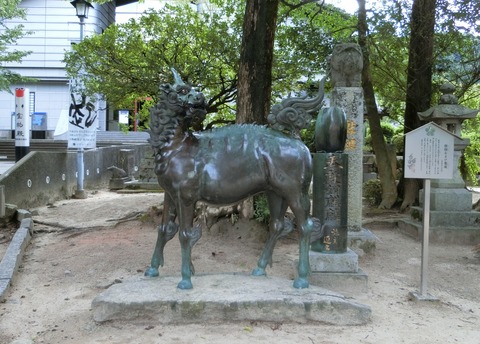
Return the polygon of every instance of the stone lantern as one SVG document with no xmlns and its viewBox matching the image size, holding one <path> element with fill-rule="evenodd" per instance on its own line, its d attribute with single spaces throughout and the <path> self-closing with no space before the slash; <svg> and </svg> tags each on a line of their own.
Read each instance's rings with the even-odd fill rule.
<svg viewBox="0 0 480 344">
<path fill-rule="evenodd" d="M 460 174 L 458 168 L 454 168 L 453 179 L 431 179 L 430 210 L 430 237 L 434 240 L 444 242 L 470 243 L 474 241 L 480 240 L 480 212 L 472 211 L 472 195 L 465 187 L 465 183 Z M 449 83 L 439 87 L 442 94 L 439 104 L 430 108 L 424 112 L 418 113 L 420 120 L 427 122 L 432 121 L 455 135 L 453 165 L 457 167 L 463 151 L 469 144 L 469 139 L 461 139 L 461 124 L 466 119 L 475 118 L 479 110 L 470 109 L 458 103 L 458 98 L 453 94 L 455 87 Z M 420 237 L 421 225 L 418 221 L 404 221 L 400 227 L 406 226 L 406 231 L 411 233 L 413 228 Z M 421 220 L 423 211 L 421 207 L 412 207 L 411 216 L 416 220 Z M 420 200 L 424 199 L 422 189 L 420 195 Z"/>
<path fill-rule="evenodd" d="M 454 145 L 454 166 L 458 166 L 459 161 L 463 151 L 470 143 L 469 139 L 461 139 L 461 125 L 465 119 L 475 118 L 479 110 L 469 109 L 462 105 L 458 104 L 458 98 L 453 94 L 455 87 L 451 84 L 444 84 L 439 88 L 442 94 L 438 105 L 434 106 L 423 112 L 418 113 L 419 118 L 424 122 L 432 121 L 457 136 Z M 450 188 L 465 188 L 465 184 L 458 170 L 459 169 L 455 169 L 454 176 L 451 180 L 432 181 L 432 187 L 439 185 Z M 470 202 L 471 202 L 471 195 L 469 194 Z M 471 203 L 467 206 L 471 208 Z"/>
<path fill-rule="evenodd" d="M 423 112 L 418 113 L 419 117 L 422 121 L 432 121 L 441 126 L 455 135 L 461 137 L 461 124 L 466 119 L 475 118 L 479 110 L 475 110 L 467 108 L 465 106 L 458 104 L 458 98 L 452 93 L 455 91 L 455 87 L 451 84 L 443 84 L 440 88 L 442 95 L 440 98 L 439 105 L 434 106 Z"/>
</svg>

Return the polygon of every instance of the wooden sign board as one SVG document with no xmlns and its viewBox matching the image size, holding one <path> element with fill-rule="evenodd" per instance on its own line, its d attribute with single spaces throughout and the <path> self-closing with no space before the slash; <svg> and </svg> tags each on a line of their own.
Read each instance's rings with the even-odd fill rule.
<svg viewBox="0 0 480 344">
<path fill-rule="evenodd" d="M 404 173 L 405 178 L 430 179 L 452 179 L 455 166 L 453 166 L 454 140 L 456 136 L 435 123 L 431 122 L 406 134 L 405 141 L 405 150 Z"/>
</svg>

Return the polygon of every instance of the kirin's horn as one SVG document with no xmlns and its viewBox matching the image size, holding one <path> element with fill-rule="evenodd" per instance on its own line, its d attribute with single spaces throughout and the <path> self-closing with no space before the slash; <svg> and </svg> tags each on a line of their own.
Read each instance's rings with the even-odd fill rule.
<svg viewBox="0 0 480 344">
<path fill-rule="evenodd" d="M 172 67 L 171 70 L 173 74 L 175 82 L 175 85 L 183 85 L 185 84 L 181 78 L 178 72 Z"/>
</svg>

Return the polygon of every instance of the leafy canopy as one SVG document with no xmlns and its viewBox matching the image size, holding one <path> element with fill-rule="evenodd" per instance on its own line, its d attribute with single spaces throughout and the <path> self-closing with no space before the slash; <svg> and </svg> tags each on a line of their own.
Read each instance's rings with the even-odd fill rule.
<svg viewBox="0 0 480 344">
<path fill-rule="evenodd" d="M 200 14 L 188 3 L 167 4 L 160 10 L 147 12 L 137 19 L 124 24 L 111 25 L 100 35 L 88 37 L 64 56 L 69 76 L 82 78 L 86 94 L 103 94 L 115 108 L 131 108 L 135 99 L 156 98 L 159 84 L 171 80 L 170 66 L 180 72 L 185 81 L 199 86 L 209 100 L 209 112 L 221 118 L 233 118 L 237 87 L 238 69 L 244 9 L 244 2 L 239 0 L 217 1 Z M 288 7 L 283 7 L 278 26 L 274 63 L 274 93 L 282 97 L 298 87 L 297 82 L 303 78 L 311 81 L 320 79 L 319 74 L 325 74 L 327 58 L 336 42 L 343 41 L 354 32 L 354 22 L 348 15 L 331 7 L 322 8 L 313 3 L 291 12 Z"/>
<path fill-rule="evenodd" d="M 409 23 L 411 14 L 412 0 L 385 0 L 375 3 L 375 8 L 369 10 L 368 17 L 369 32 L 368 39 L 373 84 L 375 89 L 378 103 L 387 115 L 401 123 L 405 108 L 406 78 L 410 32 L 410 27 Z M 480 9 L 480 3 L 463 0 L 437 0 L 434 51 L 434 64 L 435 68 L 433 76 L 434 98 L 439 96 L 438 88 L 445 82 L 450 82 L 457 87 L 456 95 L 463 99 L 466 91 L 480 81 L 480 29 L 478 21 L 471 11 L 475 9 L 477 14 Z M 437 99 L 431 99 L 434 104 Z"/>
<path fill-rule="evenodd" d="M 158 11 L 148 11 L 137 20 L 131 19 L 128 23 L 109 26 L 103 34 L 88 37 L 64 56 L 68 74 L 75 77 L 80 73 L 88 95 L 97 93 L 106 95 L 109 102 L 118 108 L 132 106 L 134 100 L 149 97 L 156 99 L 159 85 L 171 79 L 170 66 L 180 71 L 186 82 L 201 86 L 212 100 L 209 105 L 214 110 L 231 100 L 231 90 L 235 84 L 237 60 L 233 47 L 237 46 L 238 35 L 233 34 L 228 22 L 216 13 L 206 14 L 201 16 L 188 5 L 167 6 Z"/>
<path fill-rule="evenodd" d="M 18 6 L 22 0 L 0 0 L 0 91 L 6 91 L 11 93 L 10 86 L 11 84 L 23 82 L 32 79 L 23 78 L 22 76 L 7 69 L 4 65 L 13 62 L 19 62 L 31 52 L 18 50 L 11 48 L 16 44 L 17 40 L 29 33 L 24 31 L 24 27 L 22 24 L 14 25 L 9 24 L 8 21 L 17 18 L 25 19 L 26 13 L 25 9 L 19 8 Z"/>
</svg>

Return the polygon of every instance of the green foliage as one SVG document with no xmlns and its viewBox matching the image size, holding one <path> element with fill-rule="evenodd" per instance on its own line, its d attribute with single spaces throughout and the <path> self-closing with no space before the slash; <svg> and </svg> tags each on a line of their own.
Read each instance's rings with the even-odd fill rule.
<svg viewBox="0 0 480 344">
<path fill-rule="evenodd" d="M 398 154 L 402 154 L 404 149 L 404 142 L 405 137 L 403 133 L 404 132 L 398 132 L 392 137 L 391 144 L 393 144 L 395 146 L 395 150 L 397 153 Z"/>
<path fill-rule="evenodd" d="M 264 193 L 254 196 L 254 201 L 253 205 L 254 211 L 254 219 L 261 223 L 268 224 L 270 219 L 270 213 L 268 205 L 268 201 L 266 196 Z"/>
<path fill-rule="evenodd" d="M 387 144 L 394 144 L 397 152 L 401 151 L 403 148 L 403 127 L 393 121 L 389 118 L 383 118 L 381 121 L 381 126 L 384 137 Z M 369 127 L 367 126 L 365 135 L 364 144 L 365 145 L 364 150 L 367 151 L 373 151 L 371 144 L 371 132 Z"/>
<path fill-rule="evenodd" d="M 319 81 L 321 74 L 326 74 L 329 68 L 328 58 L 331 54 L 336 43 L 354 42 L 353 34 L 356 29 L 356 18 L 329 4 L 309 3 L 295 9 L 284 2 L 280 2 L 278 23 L 276 33 L 276 46 L 274 54 L 273 87 L 275 96 L 284 96 L 286 92 L 297 91 L 291 87 L 300 80 L 305 81 L 305 87 L 309 90 L 309 85 Z M 299 2 L 291 1 L 293 6 Z M 313 88 L 317 90 L 318 86 Z"/>
<path fill-rule="evenodd" d="M 5 67 L 5 63 L 19 62 L 31 52 L 17 50 L 13 48 L 19 39 L 30 33 L 24 30 L 24 25 L 20 24 L 16 25 L 12 25 L 8 23 L 9 20 L 18 19 L 25 19 L 26 14 L 25 9 L 19 8 L 18 6 L 22 0 L 0 0 L 0 91 L 7 91 L 11 94 L 10 85 L 14 83 L 19 83 L 29 81 L 33 81 L 33 79 L 22 77 L 20 74 L 13 72 Z"/>
<path fill-rule="evenodd" d="M 231 111 L 225 106 L 233 100 L 236 83 L 236 72 L 238 68 L 238 53 L 235 48 L 239 46 L 239 33 L 228 19 L 216 12 L 198 13 L 185 3 L 184 5 L 167 5 L 159 11 L 149 11 L 136 20 L 131 20 L 127 23 L 108 27 L 103 34 L 88 37 L 64 56 L 68 74 L 75 77 L 83 67 L 83 81 L 88 95 L 99 93 L 104 94 L 110 103 L 116 107 L 131 108 L 134 99 L 150 97 L 156 101 L 159 85 L 171 80 L 170 66 L 178 70 L 186 82 L 199 85 L 209 101 L 209 112 Z"/>
<path fill-rule="evenodd" d="M 379 179 L 373 179 L 363 183 L 363 196 L 371 206 L 379 206 L 382 200 L 382 189 L 381 184 Z"/>
<path fill-rule="evenodd" d="M 372 80 L 378 105 L 387 116 L 399 123 L 403 123 L 407 76 L 405 72 L 407 69 L 410 37 L 410 18 L 412 1 L 384 1 L 376 5 L 369 13 L 368 21 L 369 29 L 368 44 L 370 56 Z M 436 104 L 439 96 L 438 87 L 447 81 L 457 86 L 457 96 L 462 97 L 476 84 L 480 81 L 480 27 L 475 15 L 480 9 L 480 2 L 463 0 L 437 0 L 434 52 L 433 97 L 432 104 Z M 473 96 L 480 97 L 479 92 Z"/>
<path fill-rule="evenodd" d="M 312 152 L 316 152 L 315 141 L 315 121 L 317 120 L 312 120 L 312 122 L 310 126 L 306 129 L 302 130 L 300 133 L 301 139 L 309 149 Z"/>
<path fill-rule="evenodd" d="M 159 83 L 172 80 L 168 68 L 174 66 L 188 83 L 199 85 L 210 101 L 207 122 L 234 118 L 238 67 L 245 2 L 240 0 L 210 0 L 203 13 L 197 13 L 190 1 L 182 0 L 157 12 L 149 12 L 136 21 L 110 27 L 101 35 L 89 37 L 65 57 L 70 75 L 76 75 L 81 68 L 86 68 L 85 83 L 90 94 L 102 93 L 114 107 L 132 107 L 132 99 L 149 96 L 155 99 Z M 328 58 L 335 44 L 356 41 L 356 18 L 330 5 L 300 0 L 280 1 L 274 56 L 272 105 L 293 91 L 298 91 L 298 81 L 303 80 L 305 90 L 328 71 Z M 378 105 L 384 115 L 402 125 L 404 116 L 410 30 L 411 0 L 381 0 L 368 11 L 368 44 L 370 56 L 372 80 Z M 468 0 L 437 0 L 434 62 L 434 89 L 447 80 L 457 86 L 457 94 L 466 106 L 468 100 L 480 98 L 480 91 L 471 92 L 480 80 L 479 26 L 476 22 L 480 2 Z M 388 141 L 401 146 L 402 136 L 396 132 Z M 312 143 L 313 134 L 307 130 L 304 134 Z M 102 3 L 108 0 L 95 0 Z"/>
<path fill-rule="evenodd" d="M 461 163 L 461 170 L 463 178 L 467 181 L 468 184 L 473 185 L 478 185 L 478 174 L 480 173 L 480 169 L 479 165 L 480 161 L 479 159 L 480 155 L 480 141 L 476 140 L 478 141 L 472 143 L 468 146 L 466 148 L 463 155 Z"/>
<path fill-rule="evenodd" d="M 470 145 L 466 147 L 463 154 L 462 159 L 460 163 L 460 170 L 464 179 L 471 185 L 478 185 L 477 176 L 480 172 L 480 118 L 474 118 L 476 119 L 467 120 L 463 123 L 462 130 L 462 135 L 470 140 Z"/>
<path fill-rule="evenodd" d="M 88 37 L 64 56 L 69 76 L 76 76 L 81 72 L 86 95 L 103 94 L 114 108 L 131 108 L 135 99 L 149 97 L 156 99 L 159 84 L 171 80 L 170 66 L 176 68 L 186 82 L 197 85 L 209 100 L 207 122 L 230 120 L 235 118 L 235 105 L 243 19 L 245 3 L 240 0 L 211 1 L 204 12 L 198 14 L 188 1 L 181 1 L 174 5 L 167 5 L 161 10 L 147 12 L 138 19 L 119 25 L 112 25 L 100 35 Z M 355 29 L 355 18 L 331 6 L 320 7 L 316 4 L 308 4 L 294 10 L 286 5 L 281 5 L 274 54 L 273 81 L 274 103 L 292 91 L 297 91 L 298 80 L 308 78 L 306 87 L 326 72 L 327 58 L 336 42 L 349 40 Z"/>
<path fill-rule="evenodd" d="M 382 1 L 382 3 L 375 7 L 374 11 L 370 12 L 368 17 L 369 33 L 367 42 L 370 56 L 370 67 L 372 80 L 378 105 L 384 114 L 394 120 L 401 123 L 404 112 L 405 104 L 406 82 L 407 77 L 406 73 L 408 61 L 409 27 L 409 19 L 411 3 L 404 1 L 398 1 L 392 2 Z"/>
</svg>

